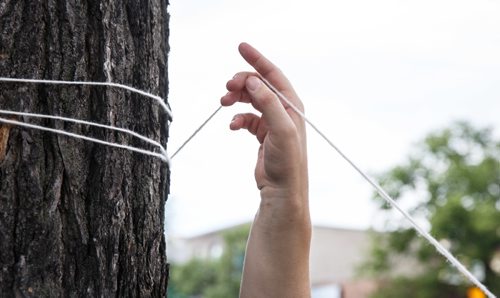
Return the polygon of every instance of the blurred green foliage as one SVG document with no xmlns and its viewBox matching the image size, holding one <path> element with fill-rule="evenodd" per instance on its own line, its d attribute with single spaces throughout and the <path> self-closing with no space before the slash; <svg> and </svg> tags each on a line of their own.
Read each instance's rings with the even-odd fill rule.
<svg viewBox="0 0 500 298">
<path fill-rule="evenodd" d="M 172 265 L 170 268 L 170 276 L 168 294 L 168 298 L 207 298 L 238 297 L 246 244 L 250 229 L 250 225 L 243 225 L 223 232 L 224 246 L 222 255 L 216 259 L 193 259 L 186 264 L 178 265 Z"/>
<path fill-rule="evenodd" d="M 414 151 L 403 164 L 390 169 L 380 177 L 380 183 L 394 199 L 411 206 L 408 212 L 417 218 L 426 220 L 431 226 L 430 233 L 445 245 L 464 265 L 475 273 L 493 293 L 500 293 L 500 272 L 495 272 L 491 263 L 495 253 L 500 252 L 500 142 L 494 139 L 492 129 L 478 129 L 465 122 L 459 122 L 446 129 L 431 134 L 422 142 L 416 146 Z M 364 272 L 372 274 L 381 280 L 381 287 L 373 297 L 404 297 L 408 298 L 457 297 L 465 297 L 466 289 L 470 284 L 456 269 L 451 267 L 437 251 L 413 230 L 404 219 L 396 225 L 388 222 L 388 234 L 375 234 L 370 260 L 363 267 Z M 399 278 L 390 273 L 394 259 L 398 255 L 405 255 L 416 260 L 416 266 L 411 273 Z M 382 198 L 374 195 L 383 208 L 389 208 Z"/>
</svg>

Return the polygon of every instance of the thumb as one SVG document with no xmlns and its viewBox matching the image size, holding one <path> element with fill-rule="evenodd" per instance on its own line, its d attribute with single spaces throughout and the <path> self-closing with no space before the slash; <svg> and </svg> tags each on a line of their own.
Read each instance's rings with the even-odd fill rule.
<svg viewBox="0 0 500 298">
<path fill-rule="evenodd" d="M 245 86 L 248 93 L 255 108 L 262 113 L 262 117 L 266 122 L 270 131 L 279 134 L 286 134 L 295 131 L 295 126 L 292 120 L 286 111 L 285 108 L 275 93 L 270 90 L 262 81 L 262 80 L 255 76 L 249 76 L 245 82 Z"/>
</svg>

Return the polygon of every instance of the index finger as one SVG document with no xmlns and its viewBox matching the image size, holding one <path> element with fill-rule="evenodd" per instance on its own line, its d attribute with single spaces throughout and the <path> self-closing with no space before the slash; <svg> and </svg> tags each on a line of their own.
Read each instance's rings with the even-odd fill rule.
<svg viewBox="0 0 500 298">
<path fill-rule="evenodd" d="M 280 69 L 264 56 L 257 50 L 247 43 L 241 43 L 238 48 L 241 55 L 262 77 L 270 83 L 280 92 L 286 95 L 289 100 L 300 109 L 303 110 L 302 104 L 295 92 L 291 84 L 284 74 L 282 73 Z"/>
</svg>

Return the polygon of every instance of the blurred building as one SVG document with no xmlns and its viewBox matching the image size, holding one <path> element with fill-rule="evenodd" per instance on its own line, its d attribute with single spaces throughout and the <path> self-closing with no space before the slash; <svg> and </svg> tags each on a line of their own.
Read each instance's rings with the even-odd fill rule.
<svg viewBox="0 0 500 298">
<path fill-rule="evenodd" d="M 314 226 L 312 239 L 310 261 L 310 272 L 313 298 L 366 298 L 376 287 L 377 283 L 373 280 L 358 278 L 357 270 L 368 255 L 371 244 L 369 231 L 328 227 L 324 226 Z M 237 227 L 231 227 L 188 238 L 169 238 L 168 255 L 170 263 L 184 263 L 195 257 L 205 259 L 216 258 L 223 254 L 224 245 L 223 232 Z M 398 274 L 403 272 L 397 270 Z M 397 266 L 402 268 L 407 266 Z"/>
<path fill-rule="evenodd" d="M 335 297 L 350 298 L 365 298 L 374 290 L 376 285 L 375 281 L 359 279 L 357 272 L 359 267 L 368 255 L 371 244 L 369 232 L 361 230 L 334 228 L 321 226 L 314 226 L 311 246 L 310 265 L 310 270 L 313 298 L 331 298 Z"/>
</svg>

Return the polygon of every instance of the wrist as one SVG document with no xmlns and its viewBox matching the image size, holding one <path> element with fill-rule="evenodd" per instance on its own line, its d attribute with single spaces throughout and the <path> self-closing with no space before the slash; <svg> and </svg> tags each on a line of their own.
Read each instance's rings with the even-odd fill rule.
<svg viewBox="0 0 500 298">
<path fill-rule="evenodd" d="M 283 189 L 279 188 L 265 187 L 261 189 L 261 200 L 256 218 L 256 219 L 265 224 L 270 228 L 284 229 L 304 227 L 309 228 L 310 224 L 310 217 L 307 186 L 301 189 L 293 190 L 290 188 Z"/>
</svg>

